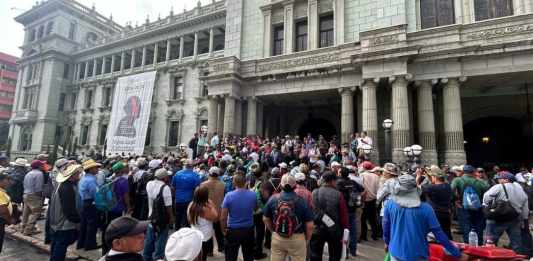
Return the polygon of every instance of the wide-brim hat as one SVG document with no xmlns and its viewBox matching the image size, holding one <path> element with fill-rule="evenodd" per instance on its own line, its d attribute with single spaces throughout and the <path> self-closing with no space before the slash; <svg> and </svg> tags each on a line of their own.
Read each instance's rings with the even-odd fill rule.
<svg viewBox="0 0 533 261">
<path fill-rule="evenodd" d="M 29 167 L 30 165 L 28 161 L 26 159 L 22 158 L 19 158 L 14 161 L 16 162 L 11 162 L 11 165 L 14 166 L 25 167 Z"/>
<path fill-rule="evenodd" d="M 403 207 L 411 208 L 420 206 L 421 202 L 420 198 L 421 192 L 419 188 L 417 187 L 415 178 L 408 174 L 403 174 L 398 177 L 398 183 L 395 184 L 393 188 L 392 196 L 391 198 L 398 204 Z"/>
<path fill-rule="evenodd" d="M 168 260 L 195 260 L 200 253 L 202 248 L 202 242 L 204 238 L 203 233 L 199 230 L 188 228 L 182 228 L 171 235 L 168 240 L 165 249 L 165 255 Z"/>
<path fill-rule="evenodd" d="M 68 166 L 64 171 L 59 172 L 56 178 L 56 180 L 58 183 L 62 183 L 69 179 L 72 176 L 83 171 L 83 167 L 80 165 L 76 164 Z"/>
<path fill-rule="evenodd" d="M 83 169 L 86 171 L 92 168 L 99 167 L 99 166 L 93 159 L 89 159 L 85 161 L 82 164 Z"/>
</svg>

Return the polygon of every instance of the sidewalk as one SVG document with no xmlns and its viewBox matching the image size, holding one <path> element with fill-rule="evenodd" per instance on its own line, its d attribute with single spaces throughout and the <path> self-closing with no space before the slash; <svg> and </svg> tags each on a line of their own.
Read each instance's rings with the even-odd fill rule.
<svg viewBox="0 0 533 261">
<path fill-rule="evenodd" d="M 352 260 L 369 261 L 384 260 L 383 241 L 368 241 L 358 244 L 358 257 L 349 259 Z M 17 241 L 21 241 L 29 244 L 47 253 L 50 253 L 50 245 L 44 244 L 44 232 L 30 236 L 26 236 L 11 227 L 6 227 L 6 236 L 7 236 Z M 77 251 L 75 243 L 68 248 L 67 255 L 68 260 L 80 260 L 98 261 L 101 257 L 101 250 L 99 249 L 90 251 L 78 250 Z M 207 259 L 210 261 L 224 261 L 224 255 L 215 251 L 214 256 Z M 37 221 L 37 226 L 40 231 L 44 231 L 45 219 Z M 99 231 L 97 238 L 98 243 L 100 243 L 100 233 Z M 269 249 L 264 249 L 264 253 L 270 254 Z M 262 260 L 269 260 L 269 257 L 268 257 Z M 238 259 L 242 261 L 242 258 Z"/>
</svg>

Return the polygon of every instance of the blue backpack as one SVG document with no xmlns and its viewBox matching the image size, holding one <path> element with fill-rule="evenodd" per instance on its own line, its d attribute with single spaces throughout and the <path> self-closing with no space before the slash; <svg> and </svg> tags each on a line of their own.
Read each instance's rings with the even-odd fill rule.
<svg viewBox="0 0 533 261">
<path fill-rule="evenodd" d="M 481 202 L 479 197 L 475 189 L 471 186 L 468 186 L 464 189 L 463 194 L 463 208 L 467 210 L 477 210 L 481 209 Z"/>
<path fill-rule="evenodd" d="M 113 186 L 115 182 L 115 181 L 101 185 L 98 189 L 95 196 L 95 205 L 97 209 L 101 211 L 108 212 L 114 209 L 118 203 L 118 201 L 116 195 L 113 190 Z"/>
</svg>

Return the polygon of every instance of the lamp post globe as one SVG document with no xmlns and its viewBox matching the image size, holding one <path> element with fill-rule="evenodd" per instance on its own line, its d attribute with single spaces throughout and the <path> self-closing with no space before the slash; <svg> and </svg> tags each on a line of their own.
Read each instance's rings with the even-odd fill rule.
<svg viewBox="0 0 533 261">
<path fill-rule="evenodd" d="M 419 156 L 421 155 L 423 151 L 423 147 L 417 144 L 413 145 L 411 147 L 412 152 L 414 156 Z"/>
<path fill-rule="evenodd" d="M 386 119 L 383 121 L 383 125 L 382 125 L 384 129 L 388 130 L 392 128 L 393 124 L 393 121 L 390 119 Z"/>
<path fill-rule="evenodd" d="M 403 152 L 405 156 L 409 156 L 412 155 L 412 151 L 411 147 L 405 147 L 403 150 Z"/>
</svg>

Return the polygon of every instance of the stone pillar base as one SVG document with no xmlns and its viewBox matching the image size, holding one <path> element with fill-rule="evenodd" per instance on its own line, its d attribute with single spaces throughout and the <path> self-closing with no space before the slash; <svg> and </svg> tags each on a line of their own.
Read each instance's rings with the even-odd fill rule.
<svg viewBox="0 0 533 261">
<path fill-rule="evenodd" d="M 422 165 L 426 165 L 429 166 L 434 165 L 438 165 L 438 155 L 436 151 L 437 150 L 425 150 L 424 148 L 423 154 L 422 152 L 421 159 Z"/>
<path fill-rule="evenodd" d="M 445 164 L 447 164 L 451 166 L 457 165 L 461 165 L 466 164 L 466 155 L 465 151 L 445 151 L 444 155 L 445 159 Z"/>
</svg>

